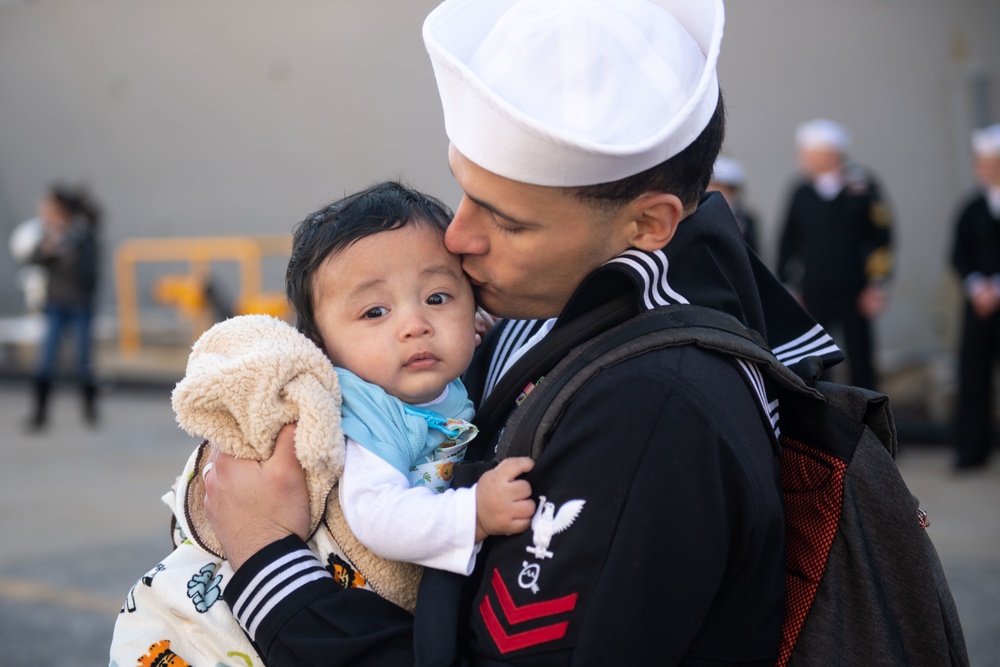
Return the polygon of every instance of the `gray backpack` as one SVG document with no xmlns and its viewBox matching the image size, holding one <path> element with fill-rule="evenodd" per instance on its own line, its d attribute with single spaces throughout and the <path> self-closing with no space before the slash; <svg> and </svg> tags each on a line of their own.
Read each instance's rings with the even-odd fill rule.
<svg viewBox="0 0 1000 667">
<path fill-rule="evenodd" d="M 769 378 L 780 403 L 780 456 L 786 518 L 787 575 L 786 606 L 779 665 L 851 665 L 966 666 L 969 662 L 958 614 L 937 553 L 925 529 L 928 522 L 895 466 L 896 434 L 887 396 L 864 389 L 818 381 L 820 361 L 810 357 L 788 368 L 773 356 L 762 339 L 731 316 L 707 308 L 685 305 L 655 309 L 641 314 L 573 349 L 535 388 L 509 418 L 498 441 L 497 458 L 526 455 L 538 458 L 571 399 L 602 369 L 656 348 L 691 344 L 757 364 Z"/>
</svg>

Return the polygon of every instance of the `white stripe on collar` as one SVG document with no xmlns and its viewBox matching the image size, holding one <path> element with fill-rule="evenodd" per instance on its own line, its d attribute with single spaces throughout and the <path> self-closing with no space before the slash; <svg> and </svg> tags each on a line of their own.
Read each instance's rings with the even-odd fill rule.
<svg viewBox="0 0 1000 667">
<path fill-rule="evenodd" d="M 789 342 L 774 348 L 772 352 L 778 360 L 787 366 L 795 363 L 808 356 L 819 356 L 840 351 L 832 339 L 821 326 L 817 324 L 806 333 Z"/>
<path fill-rule="evenodd" d="M 483 391 L 483 401 L 489 395 L 511 363 L 509 360 L 515 357 L 519 358 L 539 339 L 535 339 L 535 335 L 543 326 L 546 320 L 506 320 L 499 324 L 502 328 L 498 333 L 499 337 L 491 358 Z"/>
<path fill-rule="evenodd" d="M 672 288 L 668 280 L 669 261 L 662 249 L 651 252 L 647 252 L 631 249 L 608 261 L 605 265 L 619 264 L 629 269 L 643 283 L 643 303 L 646 309 L 652 309 L 656 307 L 674 304 L 686 304 L 690 303 L 688 299 Z"/>
</svg>

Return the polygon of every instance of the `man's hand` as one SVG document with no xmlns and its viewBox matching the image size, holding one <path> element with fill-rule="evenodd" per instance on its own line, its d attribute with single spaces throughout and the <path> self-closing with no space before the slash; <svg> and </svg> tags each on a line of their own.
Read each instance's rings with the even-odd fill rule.
<svg viewBox="0 0 1000 667">
<path fill-rule="evenodd" d="M 531 498 L 531 488 L 528 482 L 518 477 L 534 468 L 534 461 L 528 457 L 514 457 L 502 460 L 497 467 L 484 473 L 480 478 L 476 487 L 477 524 L 476 533 L 476 543 L 480 542 L 489 535 L 510 535 L 522 532 L 528 528 L 535 511 L 535 503 Z"/>
<path fill-rule="evenodd" d="M 209 523 L 221 542 L 226 556 L 235 570 L 251 556 L 269 544 L 293 534 L 305 540 L 308 536 L 310 518 L 308 492 L 305 482 L 305 474 L 294 453 L 295 424 L 283 426 L 277 437 L 273 456 L 263 461 L 234 458 L 213 448 L 209 458 L 212 466 L 205 476 L 205 510 Z"/>
</svg>

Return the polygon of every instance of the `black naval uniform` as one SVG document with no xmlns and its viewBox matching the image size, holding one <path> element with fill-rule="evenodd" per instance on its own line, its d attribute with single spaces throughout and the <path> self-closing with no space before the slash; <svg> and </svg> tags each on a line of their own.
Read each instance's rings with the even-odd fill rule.
<svg viewBox="0 0 1000 667">
<path fill-rule="evenodd" d="M 294 536 L 274 543 L 244 563 L 223 594 L 268 665 L 558 665 L 562 664 L 771 665 L 777 657 L 783 611 L 784 524 L 774 424 L 776 407 L 757 368 L 691 345 L 650 352 L 608 370 L 575 398 L 533 470 L 526 475 L 537 501 L 550 504 L 551 515 L 563 528 L 547 535 L 531 529 L 517 536 L 488 538 L 470 578 L 427 570 L 420 590 L 415 624 L 407 614 L 369 591 L 338 588 Z M 676 303 L 698 303 L 726 311 L 767 336 L 774 348 L 783 342 L 786 359 L 830 340 L 745 247 L 722 195 L 710 195 L 680 227 L 667 249 L 653 253 L 628 251 L 591 274 L 577 290 L 553 328 L 483 394 L 491 362 L 510 357 L 538 324 L 503 321 L 488 336 L 466 379 L 472 396 L 478 399 L 479 454 L 487 459 L 504 420 L 516 408 L 518 395 L 556 364 L 560 351 L 647 308 Z"/>
<path fill-rule="evenodd" d="M 881 284 L 889 278 L 892 267 L 891 242 L 892 215 L 874 178 L 860 167 L 849 165 L 844 169 L 844 183 L 840 192 L 830 201 L 821 197 L 811 181 L 798 182 L 791 195 L 779 247 L 778 277 L 801 295 L 808 311 L 827 329 L 842 327 L 852 384 L 875 389 L 877 381 L 873 358 L 874 354 L 870 321 L 858 311 L 857 298 L 866 286 Z"/>
<path fill-rule="evenodd" d="M 964 304 L 963 326 L 959 357 L 959 392 L 956 410 L 955 438 L 956 464 L 959 468 L 981 466 L 987 462 L 992 442 L 993 366 L 1000 349 L 1000 310 L 982 320 L 975 313 L 967 295 Z M 966 203 L 957 220 L 951 259 L 954 267 L 963 282 L 978 278 L 988 280 L 1000 278 L 1000 218 L 991 213 L 985 195 L 979 194 Z"/>
</svg>

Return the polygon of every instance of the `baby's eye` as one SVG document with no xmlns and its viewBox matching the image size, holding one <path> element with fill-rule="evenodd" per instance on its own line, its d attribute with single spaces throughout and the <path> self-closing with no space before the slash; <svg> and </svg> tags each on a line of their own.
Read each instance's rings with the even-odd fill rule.
<svg viewBox="0 0 1000 667">
<path fill-rule="evenodd" d="M 388 309 L 386 307 L 378 306 L 379 307 L 374 307 L 366 311 L 363 315 L 363 319 L 376 319 L 384 316 L 388 313 Z"/>
<path fill-rule="evenodd" d="M 434 293 L 428 297 L 427 304 L 432 305 L 442 305 L 450 301 L 453 297 L 446 293 Z"/>
</svg>

